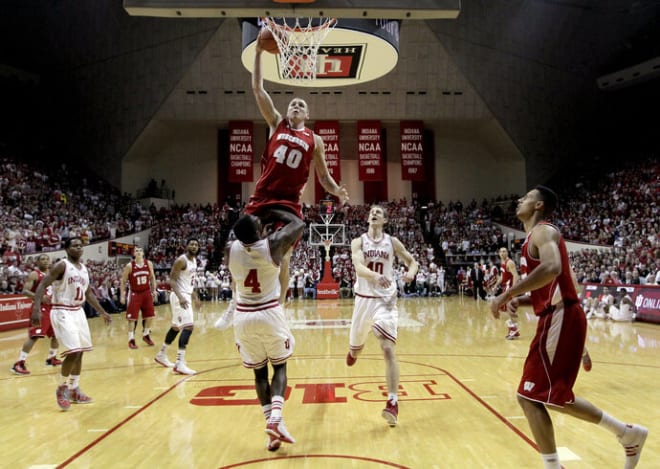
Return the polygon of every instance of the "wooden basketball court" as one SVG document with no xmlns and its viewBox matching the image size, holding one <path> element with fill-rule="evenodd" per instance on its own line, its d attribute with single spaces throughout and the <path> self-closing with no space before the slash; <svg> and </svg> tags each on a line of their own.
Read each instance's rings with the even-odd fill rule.
<svg viewBox="0 0 660 469">
<path fill-rule="evenodd" d="M 90 320 L 95 348 L 84 356 L 81 388 L 95 400 L 91 405 L 73 405 L 67 413 L 60 410 L 54 397 L 59 371 L 44 365 L 48 343 L 40 340 L 26 361 L 31 376 L 15 376 L 9 371 L 25 338 L 25 329 L 0 333 L 0 352 L 6 371 L 0 381 L 3 409 L 2 466 L 16 468 L 151 468 L 290 467 L 340 468 L 539 468 L 543 466 L 514 395 L 534 323 L 528 312 L 521 317 L 522 339 L 505 341 L 506 325 L 491 318 L 486 302 L 452 296 L 447 298 L 400 298 L 399 354 L 401 378 L 399 426 L 391 429 L 380 415 L 384 402 L 384 364 L 376 340 L 372 338 L 353 368 L 345 366 L 352 300 L 295 300 L 286 307 L 296 339 L 295 357 L 289 363 L 289 392 L 283 413 L 289 430 L 298 441 L 273 453 L 266 451 L 265 423 L 253 387 L 252 372 L 243 368 L 233 342 L 233 331 L 217 331 L 212 327 L 227 303 L 204 302 L 187 352 L 188 365 L 200 373 L 191 377 L 176 375 L 152 361 L 157 349 L 141 343 L 139 350 L 128 350 L 125 317 L 117 314 L 108 328 L 98 318 Z M 660 327 L 644 323 L 620 324 L 592 319 L 587 342 L 594 362 L 593 371 L 581 374 L 575 391 L 620 418 L 649 426 L 650 433 L 639 468 L 660 467 L 660 450 L 655 442 L 660 430 L 658 421 L 660 369 Z M 612 435 L 601 428 L 553 413 L 562 460 L 566 468 L 598 468 L 623 467 L 624 452 Z M 159 306 L 153 337 L 159 346 L 169 325 L 169 306 Z"/>
</svg>

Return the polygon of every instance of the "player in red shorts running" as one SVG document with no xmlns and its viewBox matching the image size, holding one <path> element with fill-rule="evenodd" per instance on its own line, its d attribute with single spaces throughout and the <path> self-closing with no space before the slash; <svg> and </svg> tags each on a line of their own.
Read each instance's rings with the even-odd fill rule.
<svg viewBox="0 0 660 469">
<path fill-rule="evenodd" d="M 140 312 L 142 312 L 143 340 L 148 346 L 153 346 L 154 342 L 150 339 L 151 325 L 155 316 L 154 304 L 157 294 L 156 290 L 157 286 L 152 262 L 144 258 L 143 248 L 135 247 L 133 261 L 126 264 L 123 270 L 120 286 L 120 302 L 127 305 L 126 316 L 129 324 L 128 341 L 129 348 L 138 349 L 135 339 L 135 333 Z M 128 282 L 130 293 L 127 303 L 126 298 L 126 286 Z"/>
<path fill-rule="evenodd" d="M 26 375 L 30 374 L 25 365 L 25 360 L 39 338 L 50 337 L 50 347 L 48 356 L 46 362 L 46 366 L 56 366 L 62 363 L 57 357 L 57 353 L 59 346 L 58 342 L 50 323 L 51 295 L 50 287 L 42 299 L 41 310 L 41 322 L 39 326 L 31 326 L 28 330 L 28 338 L 24 343 L 17 362 L 12 366 L 12 372 L 19 375 Z M 29 274 L 26 280 L 22 294 L 30 298 L 34 299 L 34 295 L 40 282 L 46 275 L 52 262 L 47 254 L 42 254 L 37 258 L 36 265 L 36 269 Z"/>
<path fill-rule="evenodd" d="M 521 303 L 531 304 L 538 321 L 536 334 L 531 343 L 518 390 L 518 401 L 524 412 L 542 457 L 546 469 L 561 469 L 556 447 L 553 424 L 547 409 L 552 409 L 600 426 L 615 434 L 625 451 L 625 469 L 632 469 L 637 465 L 648 433 L 647 429 L 639 425 L 626 424 L 611 416 L 584 399 L 574 396 L 573 389 L 582 359 L 587 327 L 585 315 L 578 297 L 564 239 L 557 228 L 545 220 L 557 206 L 558 200 L 555 192 L 543 186 L 538 186 L 519 199 L 516 214 L 523 223 L 527 236 L 522 248 L 522 253 L 527 269 L 527 276 L 494 299 L 489 307 L 495 318 L 499 318 L 501 306 L 509 302 L 509 307 L 515 310 Z"/>
</svg>

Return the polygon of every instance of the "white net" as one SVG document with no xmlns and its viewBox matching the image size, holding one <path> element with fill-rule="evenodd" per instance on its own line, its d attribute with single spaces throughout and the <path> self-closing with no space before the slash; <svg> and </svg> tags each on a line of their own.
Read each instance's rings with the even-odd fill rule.
<svg viewBox="0 0 660 469">
<path fill-rule="evenodd" d="M 315 80 L 317 75 L 317 59 L 319 47 L 331 29 L 333 29 L 337 22 L 336 18 L 285 18 L 275 19 L 268 16 L 261 19 L 266 27 L 270 30 L 279 47 L 278 61 L 281 77 L 288 80 L 297 81 L 304 81 Z"/>
</svg>

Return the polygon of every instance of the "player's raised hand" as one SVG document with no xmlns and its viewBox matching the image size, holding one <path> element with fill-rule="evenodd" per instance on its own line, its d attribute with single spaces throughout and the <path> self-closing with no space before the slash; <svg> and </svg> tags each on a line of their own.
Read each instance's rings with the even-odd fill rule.
<svg viewBox="0 0 660 469">
<path fill-rule="evenodd" d="M 341 185 L 337 194 L 335 194 L 339 199 L 339 203 L 342 205 L 346 204 L 350 199 L 346 187 L 343 185 Z"/>
</svg>

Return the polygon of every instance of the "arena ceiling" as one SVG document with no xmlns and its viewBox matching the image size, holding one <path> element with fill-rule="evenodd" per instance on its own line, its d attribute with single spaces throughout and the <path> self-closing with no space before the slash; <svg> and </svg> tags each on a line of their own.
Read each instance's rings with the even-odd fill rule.
<svg viewBox="0 0 660 469">
<path fill-rule="evenodd" d="M 384 120 L 420 119 L 460 126 L 495 118 L 529 162 L 529 179 L 538 179 L 552 173 L 561 158 L 572 158 L 593 141 L 593 134 L 623 123 L 657 103 L 659 81 L 654 73 L 628 80 L 610 91 L 598 88 L 598 78 L 660 56 L 660 2 L 652 0 L 462 0 L 457 19 L 402 20 L 399 62 L 393 71 L 380 79 L 327 93 L 303 91 L 317 117 L 349 121 L 376 116 Z M 221 126 L 231 119 L 260 119 L 250 96 L 249 75 L 240 61 L 240 30 L 236 18 L 157 18 L 130 16 L 119 0 L 72 2 L 60 0 L 6 0 L 0 3 L 0 64 L 5 72 L 16 68 L 37 77 L 52 94 L 44 104 L 55 126 L 66 125 L 71 154 L 98 154 L 111 173 L 153 119 L 208 123 Z M 284 95 L 292 90 L 279 84 L 268 89 Z M 384 6 L 406 2 L 373 2 Z"/>
</svg>

